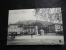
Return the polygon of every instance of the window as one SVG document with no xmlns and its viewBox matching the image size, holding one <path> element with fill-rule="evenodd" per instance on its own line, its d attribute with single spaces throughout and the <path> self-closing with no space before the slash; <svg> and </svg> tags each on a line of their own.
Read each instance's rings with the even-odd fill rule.
<svg viewBox="0 0 66 50">
<path fill-rule="evenodd" d="M 57 29 L 60 29 L 60 25 L 57 25 Z"/>
</svg>

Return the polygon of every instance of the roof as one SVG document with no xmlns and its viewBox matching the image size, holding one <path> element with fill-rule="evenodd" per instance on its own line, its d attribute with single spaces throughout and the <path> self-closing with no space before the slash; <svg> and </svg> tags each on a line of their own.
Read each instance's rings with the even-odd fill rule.
<svg viewBox="0 0 66 50">
<path fill-rule="evenodd" d="M 62 25 L 62 23 L 55 23 L 53 24 L 58 24 Z"/>
<path fill-rule="evenodd" d="M 7 26 L 13 26 L 18 24 L 10 24 Z"/>
<path fill-rule="evenodd" d="M 23 25 L 18 25 L 18 27 L 23 27 Z"/>
<path fill-rule="evenodd" d="M 53 24 L 47 26 L 56 25 L 63 25 L 60 23 L 55 23 Z"/>
<path fill-rule="evenodd" d="M 24 29 L 29 28 L 35 28 L 35 26 L 25 26 Z"/>
</svg>

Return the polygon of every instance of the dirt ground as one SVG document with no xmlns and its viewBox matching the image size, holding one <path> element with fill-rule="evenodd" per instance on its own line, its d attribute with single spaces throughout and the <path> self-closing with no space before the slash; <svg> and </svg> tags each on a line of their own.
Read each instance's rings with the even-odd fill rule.
<svg viewBox="0 0 66 50">
<path fill-rule="evenodd" d="M 12 40 L 10 39 L 7 40 L 7 45 L 64 45 L 64 37 L 62 36 L 39 36 L 35 35 L 31 38 L 30 34 L 29 36 L 16 36 L 15 39 Z"/>
</svg>

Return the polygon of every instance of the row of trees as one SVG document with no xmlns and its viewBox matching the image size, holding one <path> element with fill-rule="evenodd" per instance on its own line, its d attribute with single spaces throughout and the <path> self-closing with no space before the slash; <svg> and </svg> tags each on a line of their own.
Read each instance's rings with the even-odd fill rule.
<svg viewBox="0 0 66 50">
<path fill-rule="evenodd" d="M 55 23 L 53 22 L 57 22 L 62 23 L 62 17 L 61 8 L 43 8 L 39 9 L 35 9 L 35 15 L 38 19 L 38 17 L 45 20 L 46 21 L 51 22 Z"/>
</svg>

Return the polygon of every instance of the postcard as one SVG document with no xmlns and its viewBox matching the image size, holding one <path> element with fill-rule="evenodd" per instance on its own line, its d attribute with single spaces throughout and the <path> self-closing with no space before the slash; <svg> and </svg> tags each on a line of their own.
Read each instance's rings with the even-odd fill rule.
<svg viewBox="0 0 66 50">
<path fill-rule="evenodd" d="M 21 9 L 13 10 L 9 10 L 8 21 L 8 26 L 7 41 L 7 45 L 64 45 L 64 38 L 63 27 L 62 14 L 61 7 L 57 8 L 42 8 L 28 9 Z"/>
</svg>

